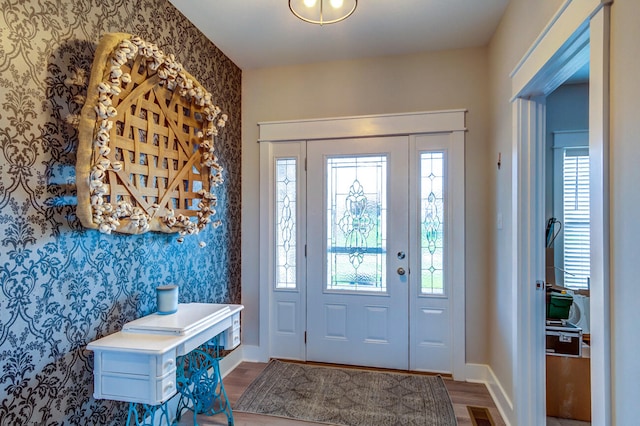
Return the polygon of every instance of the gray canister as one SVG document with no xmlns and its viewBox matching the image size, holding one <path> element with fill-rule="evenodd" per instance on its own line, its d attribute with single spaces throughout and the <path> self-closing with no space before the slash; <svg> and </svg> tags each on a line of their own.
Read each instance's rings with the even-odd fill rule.
<svg viewBox="0 0 640 426">
<path fill-rule="evenodd" d="M 156 287 L 157 299 L 157 313 L 162 315 L 171 314 L 177 312 L 178 304 L 178 286 L 173 284 L 169 285 L 164 285 Z"/>
</svg>

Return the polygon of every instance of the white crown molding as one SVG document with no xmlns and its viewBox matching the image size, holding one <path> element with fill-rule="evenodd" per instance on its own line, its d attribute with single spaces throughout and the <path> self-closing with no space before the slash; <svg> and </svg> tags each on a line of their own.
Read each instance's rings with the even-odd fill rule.
<svg viewBox="0 0 640 426">
<path fill-rule="evenodd" d="M 461 131 L 466 131 L 465 122 L 465 109 L 452 110 L 359 116 L 285 121 L 258 122 L 259 130 L 259 142 L 278 141 L 293 141 L 323 139 L 334 139 L 356 137 L 368 137 L 386 135 L 404 135 L 426 133 Z"/>
</svg>

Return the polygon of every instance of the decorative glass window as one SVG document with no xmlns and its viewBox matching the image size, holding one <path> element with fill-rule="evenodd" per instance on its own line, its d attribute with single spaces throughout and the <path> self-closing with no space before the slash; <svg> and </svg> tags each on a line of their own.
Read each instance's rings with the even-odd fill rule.
<svg viewBox="0 0 640 426">
<path fill-rule="evenodd" d="M 327 282 L 327 290 L 377 292 L 386 292 L 385 266 L 386 262 L 387 179 L 387 156 L 330 157 L 327 162 Z"/>
<path fill-rule="evenodd" d="M 276 162 L 276 207 L 275 218 L 276 226 L 275 233 L 276 255 L 276 274 L 275 285 L 277 289 L 293 289 L 297 288 L 296 277 L 296 255 L 297 251 L 296 242 L 296 189 L 297 183 L 296 178 L 297 160 L 293 158 L 278 158 Z"/>
<path fill-rule="evenodd" d="M 444 294 L 444 227 L 445 223 L 444 198 L 444 152 L 423 152 L 420 156 L 420 228 L 421 232 L 420 245 L 421 256 L 420 261 L 421 279 L 420 294 L 439 295 Z"/>
</svg>

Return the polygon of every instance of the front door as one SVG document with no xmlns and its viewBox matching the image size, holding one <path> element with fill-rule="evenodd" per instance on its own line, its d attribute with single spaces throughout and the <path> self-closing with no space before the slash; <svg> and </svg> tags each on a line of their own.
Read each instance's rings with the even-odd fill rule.
<svg viewBox="0 0 640 426">
<path fill-rule="evenodd" d="M 425 135 L 332 140 L 307 143 L 307 360 L 323 362 L 452 373 L 452 278 L 455 274 L 451 241 L 454 235 L 449 197 L 453 164 L 450 154 L 450 134 Z"/>
<path fill-rule="evenodd" d="M 314 361 L 404 369 L 409 369 L 409 284 L 408 169 L 409 137 L 386 137 L 332 140 L 310 143 L 307 147 L 307 360 Z"/>
</svg>

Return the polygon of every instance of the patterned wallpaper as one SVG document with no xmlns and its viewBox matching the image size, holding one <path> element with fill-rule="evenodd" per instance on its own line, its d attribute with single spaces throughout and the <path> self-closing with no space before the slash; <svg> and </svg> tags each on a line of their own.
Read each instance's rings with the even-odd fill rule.
<svg viewBox="0 0 640 426">
<path fill-rule="evenodd" d="M 87 342 L 119 330 L 123 323 L 155 311 L 155 286 L 172 282 L 180 285 L 180 302 L 240 302 L 240 143 L 241 71 L 165 0 L 0 0 L 0 425 L 91 425 L 124 424 L 126 404 L 93 399 L 93 354 L 85 349 Z M 176 59 L 212 93 L 214 100 L 230 117 L 217 142 L 218 155 L 224 169 L 225 184 L 217 189 L 219 201 L 215 219 L 221 219 L 223 225 L 177 244 L 176 234 L 110 235 L 83 229 L 76 217 L 75 160 L 78 133 L 64 118 L 81 110 L 85 87 L 68 84 L 82 70 L 89 75 L 97 41 L 105 32 L 128 32 L 155 43 L 166 53 L 175 53 Z M 208 244 L 204 249 L 197 245 L 201 240 Z"/>
</svg>

